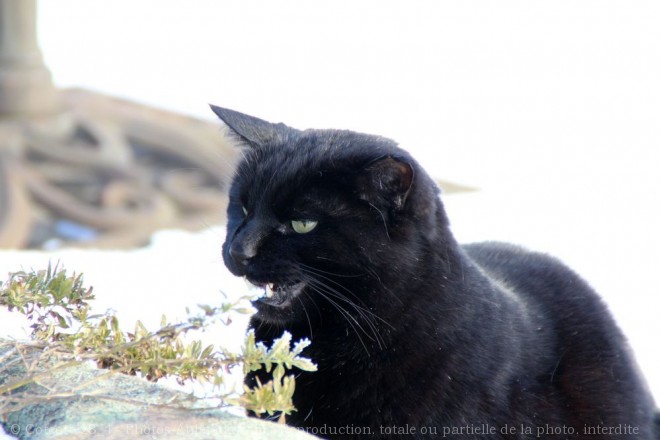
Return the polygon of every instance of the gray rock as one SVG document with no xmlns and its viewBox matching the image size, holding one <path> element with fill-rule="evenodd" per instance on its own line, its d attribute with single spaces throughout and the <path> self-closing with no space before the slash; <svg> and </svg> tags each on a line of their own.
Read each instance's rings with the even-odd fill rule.
<svg viewBox="0 0 660 440">
<path fill-rule="evenodd" d="M 98 369 L 89 363 L 64 362 L 55 357 L 44 358 L 42 350 L 28 343 L 17 343 L 0 339 L 0 387 L 19 384 L 11 393 L 0 396 L 0 423 L 8 433 L 23 439 L 41 440 L 46 439 L 115 439 L 146 438 L 163 440 L 168 439 L 266 439 L 307 440 L 316 438 L 302 431 L 274 423 L 231 415 L 193 396 L 166 388 L 139 378 Z M 24 384 L 20 383 L 29 368 L 36 376 L 34 380 Z"/>
</svg>

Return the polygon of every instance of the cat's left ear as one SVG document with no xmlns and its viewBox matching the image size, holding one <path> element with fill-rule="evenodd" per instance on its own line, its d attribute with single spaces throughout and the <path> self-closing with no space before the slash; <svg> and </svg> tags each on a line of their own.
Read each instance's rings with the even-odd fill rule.
<svg viewBox="0 0 660 440">
<path fill-rule="evenodd" d="M 412 186 L 414 178 L 414 169 L 411 164 L 403 160 L 391 156 L 387 156 L 373 162 L 364 169 L 358 180 L 358 184 L 361 197 L 377 207 L 389 207 L 395 210 L 400 210 L 404 207 Z"/>
<path fill-rule="evenodd" d="M 267 121 L 232 110 L 220 107 L 210 104 L 212 111 L 237 135 L 251 147 L 262 147 L 273 144 L 286 142 L 288 138 L 299 131 L 282 123 L 274 124 Z"/>
</svg>

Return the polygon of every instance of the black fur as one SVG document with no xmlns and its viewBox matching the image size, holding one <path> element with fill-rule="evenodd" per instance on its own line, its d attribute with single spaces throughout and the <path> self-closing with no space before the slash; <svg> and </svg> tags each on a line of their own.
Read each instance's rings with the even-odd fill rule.
<svg viewBox="0 0 660 440">
<path fill-rule="evenodd" d="M 257 284 L 274 283 L 280 287 L 274 299 L 255 302 L 258 311 L 251 323 L 259 340 L 269 343 L 286 329 L 297 339 L 308 338 L 313 342 L 304 353 L 318 364 L 318 372 L 297 374 L 294 403 L 298 410 L 286 422 L 329 438 L 370 437 L 374 438 L 567 439 L 659 438 L 654 427 L 654 404 L 625 341 L 602 301 L 582 279 L 556 259 L 507 244 L 484 243 L 461 246 L 454 240 L 435 184 L 413 158 L 389 139 L 346 131 L 328 130 L 295 130 L 280 124 L 276 125 L 229 110 L 212 108 L 247 146 L 231 186 L 224 260 L 230 271 Z M 307 234 L 292 231 L 290 220 L 316 220 L 319 225 Z M 245 380 L 254 384 L 254 372 Z"/>
</svg>

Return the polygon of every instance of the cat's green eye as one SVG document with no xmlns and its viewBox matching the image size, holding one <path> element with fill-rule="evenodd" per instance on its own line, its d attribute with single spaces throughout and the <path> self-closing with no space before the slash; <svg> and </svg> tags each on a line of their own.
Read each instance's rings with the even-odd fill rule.
<svg viewBox="0 0 660 440">
<path fill-rule="evenodd" d="M 292 228 L 296 233 L 303 234 L 311 232 L 317 225 L 319 221 L 309 220 L 292 220 L 291 223 Z"/>
<path fill-rule="evenodd" d="M 248 215 L 248 211 L 246 207 L 244 206 L 242 206 L 242 211 L 245 216 L 247 216 Z"/>
</svg>

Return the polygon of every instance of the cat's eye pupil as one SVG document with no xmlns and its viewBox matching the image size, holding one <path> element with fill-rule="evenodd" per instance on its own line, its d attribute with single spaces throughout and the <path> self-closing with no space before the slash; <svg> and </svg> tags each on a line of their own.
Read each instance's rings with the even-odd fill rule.
<svg viewBox="0 0 660 440">
<path fill-rule="evenodd" d="M 296 233 L 303 234 L 310 232 L 317 226 L 318 222 L 313 220 L 292 220 L 291 223 L 292 228 Z"/>
</svg>

